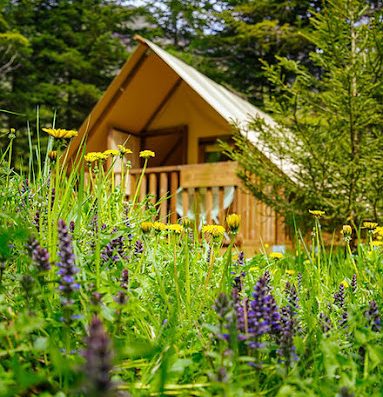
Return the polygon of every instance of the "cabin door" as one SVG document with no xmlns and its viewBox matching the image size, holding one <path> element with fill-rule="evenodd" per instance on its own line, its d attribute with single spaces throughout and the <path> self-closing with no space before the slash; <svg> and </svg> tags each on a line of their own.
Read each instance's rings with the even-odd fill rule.
<svg viewBox="0 0 383 397">
<path fill-rule="evenodd" d="M 150 160 L 150 167 L 155 167 L 179 165 L 186 164 L 187 162 L 187 125 L 146 131 L 141 134 L 141 150 L 151 150 L 155 153 L 155 157 Z"/>
</svg>

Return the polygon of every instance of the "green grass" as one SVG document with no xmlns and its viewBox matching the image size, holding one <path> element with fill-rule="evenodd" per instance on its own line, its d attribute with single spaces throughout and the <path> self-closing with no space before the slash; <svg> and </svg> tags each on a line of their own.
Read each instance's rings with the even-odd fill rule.
<svg viewBox="0 0 383 397">
<path fill-rule="evenodd" d="M 133 396 L 372 396 L 379 396 L 383 387 L 382 364 L 383 359 L 382 330 L 375 331 L 365 315 L 371 300 L 382 306 L 382 253 L 379 247 L 373 250 L 363 234 L 355 254 L 343 247 L 324 249 L 320 234 L 320 220 L 313 220 L 314 239 L 311 245 L 298 240 L 294 251 L 280 259 L 273 259 L 264 253 L 245 259 L 243 264 L 236 263 L 240 248 L 232 245 L 223 250 L 221 238 L 202 235 L 192 224 L 179 233 L 151 228 L 145 233 L 141 228 L 142 222 L 153 222 L 157 216 L 157 206 L 148 199 L 134 205 L 124 201 L 120 189 L 112 184 L 112 171 L 101 168 L 92 174 L 92 183 L 85 184 L 84 168 L 80 165 L 68 172 L 63 157 L 65 153 L 52 138 L 47 145 L 59 149 L 60 161 L 53 162 L 31 144 L 28 174 L 21 175 L 10 170 L 12 151 L 11 143 L 1 154 L 0 233 L 0 396 L 103 396 L 126 392 Z M 289 304 L 289 294 L 285 292 L 287 282 L 295 286 L 299 300 L 299 307 L 294 317 L 295 329 L 293 343 L 297 360 L 288 361 L 279 354 L 281 336 L 264 334 L 255 339 L 262 345 L 254 350 L 240 338 L 232 296 L 234 279 L 243 272 L 240 300 L 251 299 L 255 284 L 268 271 L 271 277 L 270 287 L 279 309 Z M 86 370 L 84 353 L 91 320 L 96 314 L 101 320 L 113 348 L 113 369 L 109 373 L 116 388 L 109 393 L 96 391 L 86 382 L 93 379 Z M 61 218 L 68 224 L 74 221 L 73 246 L 78 273 L 74 276 L 81 287 L 74 295 L 70 313 L 80 316 L 66 322 L 62 319 L 67 315 L 58 286 L 59 239 L 57 225 Z M 51 270 L 39 273 L 26 244 L 32 236 L 50 253 Z M 344 308 L 333 302 L 341 282 L 346 282 Z M 125 289 L 121 280 L 123 269 L 128 269 L 129 280 Z M 216 313 L 217 300 L 226 302 L 220 313 Z M 351 286 L 354 273 L 358 274 L 356 291 Z M 325 332 L 323 317 L 327 317 L 331 328 Z M 105 250 L 112 240 L 119 250 Z M 345 310 L 348 314 L 346 324 L 340 325 Z M 79 150 L 78 159 L 84 155 L 85 150 Z"/>
</svg>

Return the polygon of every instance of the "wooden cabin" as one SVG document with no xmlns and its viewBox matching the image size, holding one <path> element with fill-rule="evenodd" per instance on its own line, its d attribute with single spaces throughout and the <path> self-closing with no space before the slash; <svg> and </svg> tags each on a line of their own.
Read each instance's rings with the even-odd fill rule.
<svg viewBox="0 0 383 397">
<path fill-rule="evenodd" d="M 86 133 L 87 139 L 87 151 L 101 151 L 113 148 L 122 143 L 133 151 L 131 159 L 132 167 L 127 187 L 127 195 L 133 195 L 135 186 L 135 181 L 142 165 L 138 154 L 140 150 L 149 149 L 157 154 L 151 159 L 139 194 L 142 200 L 146 194 L 151 194 L 154 200 L 164 197 L 159 206 L 159 218 L 164 221 L 175 222 L 184 215 L 194 218 L 200 223 L 224 223 L 226 214 L 234 212 L 241 214 L 240 242 L 247 252 L 266 244 L 277 250 L 289 242 L 282 219 L 270 208 L 258 201 L 244 190 L 236 174 L 236 163 L 227 160 L 217 144 L 217 138 L 230 142 L 234 123 L 249 137 L 261 151 L 266 147 L 258 142 L 256 132 L 247 130 L 248 121 L 255 117 L 262 117 L 269 123 L 274 123 L 270 117 L 239 96 L 213 81 L 182 61 L 146 39 L 137 36 L 138 46 L 117 75 L 81 127 L 79 135 L 73 142 L 69 154 L 73 156 Z M 120 171 L 120 165 L 116 165 L 116 176 Z M 266 154 L 269 159 L 273 160 L 271 156 Z"/>
</svg>

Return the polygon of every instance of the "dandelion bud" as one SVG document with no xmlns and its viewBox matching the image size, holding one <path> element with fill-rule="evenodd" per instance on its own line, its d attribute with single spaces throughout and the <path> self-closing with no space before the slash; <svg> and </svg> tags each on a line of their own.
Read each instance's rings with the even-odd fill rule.
<svg viewBox="0 0 383 397">
<path fill-rule="evenodd" d="M 226 221 L 228 228 L 231 233 L 235 235 L 237 234 L 239 229 L 241 217 L 238 215 L 234 213 L 227 216 Z"/>
<path fill-rule="evenodd" d="M 55 161 L 57 158 L 57 151 L 49 151 L 48 153 L 48 157 L 49 157 L 51 161 Z"/>
</svg>

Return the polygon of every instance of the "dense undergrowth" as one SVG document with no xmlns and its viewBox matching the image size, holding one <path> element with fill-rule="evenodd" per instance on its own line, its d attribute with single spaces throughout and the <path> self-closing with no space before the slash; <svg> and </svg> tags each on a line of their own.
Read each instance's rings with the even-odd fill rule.
<svg viewBox="0 0 383 397">
<path fill-rule="evenodd" d="M 31 150 L 28 173 L 15 173 L 10 168 L 12 149 L 10 145 L 2 151 L 0 202 L 1 211 L 0 236 L 0 396 L 147 396 L 151 395 L 184 396 L 379 396 L 383 387 L 382 369 L 383 353 L 379 309 L 382 303 L 382 255 L 379 244 L 379 228 L 371 224 L 359 231 L 359 244 L 353 253 L 348 245 L 352 229 L 344 228 L 345 246 L 325 250 L 320 235 L 320 213 L 313 213 L 313 237 L 311 246 L 297 240 L 294 252 L 285 256 L 263 252 L 247 259 L 234 243 L 238 219 L 232 216 L 225 228 L 208 227 L 199 232 L 191 221 L 181 219 L 179 225 L 157 224 L 157 207 L 150 199 L 125 201 L 118 185 L 114 187 L 112 168 L 104 169 L 97 155 L 86 157 L 93 172 L 86 178 L 83 164 L 67 171 L 60 139 L 49 138 L 48 151 L 58 149 L 41 159 L 39 151 Z M 116 162 L 126 155 L 122 152 L 108 153 Z M 222 249 L 223 237 L 232 242 Z M 148 163 L 151 153 L 142 153 Z"/>
</svg>

